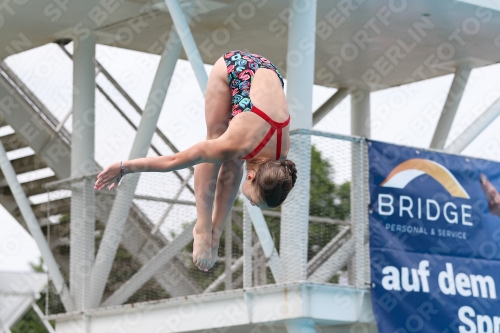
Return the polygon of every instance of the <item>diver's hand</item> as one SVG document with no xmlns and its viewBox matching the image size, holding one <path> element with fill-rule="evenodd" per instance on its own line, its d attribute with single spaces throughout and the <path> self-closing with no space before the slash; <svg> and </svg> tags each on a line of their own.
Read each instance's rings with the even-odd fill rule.
<svg viewBox="0 0 500 333">
<path fill-rule="evenodd" d="M 490 213 L 500 217 L 500 195 L 499 193 L 484 174 L 480 174 L 480 181 L 482 189 L 486 196 Z"/>
<path fill-rule="evenodd" d="M 116 162 L 109 165 L 97 176 L 97 180 L 93 189 L 100 190 L 108 186 L 109 186 L 109 190 L 115 189 L 121 179 L 122 174 L 121 171 L 120 162 Z"/>
</svg>

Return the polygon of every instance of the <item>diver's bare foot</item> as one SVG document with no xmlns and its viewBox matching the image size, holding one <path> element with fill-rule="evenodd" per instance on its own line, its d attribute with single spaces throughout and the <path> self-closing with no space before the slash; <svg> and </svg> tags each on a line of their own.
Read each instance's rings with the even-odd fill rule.
<svg viewBox="0 0 500 333">
<path fill-rule="evenodd" d="M 499 193 L 484 174 L 480 174 L 480 180 L 481 186 L 485 194 L 488 201 L 488 205 L 490 213 L 500 217 L 500 195 Z"/>
<path fill-rule="evenodd" d="M 212 236 L 212 232 L 211 228 L 206 230 L 200 230 L 195 226 L 193 230 L 193 236 L 194 240 L 193 245 L 193 262 L 200 270 L 207 271 L 211 267 L 212 257 L 212 248 L 211 244 Z"/>
<path fill-rule="evenodd" d="M 220 236 L 213 235 L 212 238 L 212 258 L 211 263 L 209 268 L 212 268 L 215 264 L 217 262 L 218 256 L 218 252 L 220 240 Z"/>
</svg>

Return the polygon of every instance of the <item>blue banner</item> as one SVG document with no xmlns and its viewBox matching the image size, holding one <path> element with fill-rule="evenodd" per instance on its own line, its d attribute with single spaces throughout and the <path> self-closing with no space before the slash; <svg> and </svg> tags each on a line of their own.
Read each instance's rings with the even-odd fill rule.
<svg viewBox="0 0 500 333">
<path fill-rule="evenodd" d="M 455 332 L 464 333 L 500 333 L 500 163 L 369 141 L 370 187 L 370 247 L 372 294 L 373 309 L 380 333 L 397 333 L 414 332 L 437 333 Z"/>
</svg>

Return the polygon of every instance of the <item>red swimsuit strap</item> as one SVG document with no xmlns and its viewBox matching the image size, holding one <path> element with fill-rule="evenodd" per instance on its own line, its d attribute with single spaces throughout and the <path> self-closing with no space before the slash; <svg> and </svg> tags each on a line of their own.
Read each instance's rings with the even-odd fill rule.
<svg viewBox="0 0 500 333">
<path fill-rule="evenodd" d="M 276 129 L 281 129 L 285 127 L 289 124 L 290 120 L 290 115 L 286 121 L 280 123 L 273 120 L 265 113 L 261 110 L 255 106 L 252 106 L 252 107 L 251 111 L 255 113 L 265 120 L 273 127 Z"/>
<path fill-rule="evenodd" d="M 256 148 L 246 156 L 242 157 L 242 159 L 248 159 L 252 158 L 258 154 L 265 146 L 269 141 L 277 129 L 277 139 L 276 160 L 280 160 L 282 141 L 282 129 L 288 125 L 290 121 L 290 115 L 285 122 L 277 122 L 273 120 L 266 114 L 253 105 L 251 111 L 258 115 L 268 123 L 272 126 L 266 135 Z"/>
</svg>

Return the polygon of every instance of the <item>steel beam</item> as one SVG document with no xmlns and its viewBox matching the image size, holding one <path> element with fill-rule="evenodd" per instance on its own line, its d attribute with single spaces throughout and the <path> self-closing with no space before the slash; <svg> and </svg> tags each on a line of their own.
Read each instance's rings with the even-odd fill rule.
<svg viewBox="0 0 500 333">
<path fill-rule="evenodd" d="M 39 317 L 42 322 L 49 333 L 55 333 L 55 331 L 52 326 L 49 322 L 45 317 L 45 316 L 41 310 L 38 306 L 35 301 L 33 301 L 32 306 L 32 307 L 35 312 Z"/>
<path fill-rule="evenodd" d="M 355 245 L 355 255 L 351 264 L 351 277 L 354 279 L 353 284 L 357 287 L 362 287 L 364 283 L 365 256 L 364 255 L 364 236 L 366 232 L 366 221 L 368 216 L 365 190 L 367 179 L 365 176 L 365 142 L 362 140 L 357 142 L 352 142 L 351 155 L 351 173 L 352 177 L 351 184 L 351 223 L 352 239 Z M 371 134 L 370 99 L 370 91 L 366 90 L 356 90 L 351 93 L 351 134 L 358 136 L 369 138 Z"/>
<path fill-rule="evenodd" d="M 355 240 L 352 236 L 334 255 L 330 256 L 328 260 L 323 263 L 309 278 L 310 281 L 319 282 L 327 282 L 341 269 L 347 265 L 349 261 L 354 256 L 355 252 Z"/>
<path fill-rule="evenodd" d="M 39 125 L 35 122 L 38 120 L 54 129 L 56 128 L 59 121 L 21 80 L 3 61 L 0 65 L 0 72 L 2 77 L 8 81 L 12 96 L 16 92 L 22 103 L 28 103 L 28 111 L 36 113 L 41 119 L 35 116 L 32 120 L 33 124 Z M 27 141 L 33 149 L 33 143 L 36 147 L 41 147 L 45 148 L 52 141 L 51 139 L 44 141 L 39 137 L 30 131 L 24 131 L 21 135 L 32 134 L 27 136 Z M 67 130 L 63 129 L 55 135 L 58 136 L 68 143 L 71 139 L 71 135 Z M 7 103 L 2 106 L 8 108 L 4 114 L 5 118 L 7 118 L 6 114 L 10 114 L 12 110 L 8 109 L 13 106 L 12 103 Z M 10 121 L 8 124 L 15 128 Z M 39 149 L 43 151 L 43 149 L 39 148 Z"/>
<path fill-rule="evenodd" d="M 1 321 L 0 322 L 0 327 L 1 327 L 3 331 L 0 332 L 11 333 L 12 333 L 8 326 L 6 325 Z"/>
<path fill-rule="evenodd" d="M 352 283 L 359 288 L 364 287 L 365 267 L 365 256 L 364 245 L 365 233 L 367 233 L 368 205 L 367 189 L 368 179 L 368 172 L 365 168 L 365 147 L 366 143 L 363 141 L 352 143 L 352 176 L 350 193 L 351 195 L 351 224 L 352 235 L 355 245 L 355 253 L 352 264 L 353 271 L 351 271 L 353 279 Z"/>
<path fill-rule="evenodd" d="M 71 138 L 63 126 L 58 134 L 53 133 L 59 123 L 43 105 L 3 62 L 0 66 L 0 95 L 6 95 L 2 100 L 4 111 L 1 121 L 10 125 L 34 149 L 37 156 L 43 158 L 43 163 L 49 163 L 56 176 L 42 179 L 22 184 L 27 196 L 47 192 L 40 184 L 46 182 L 59 180 L 57 188 L 69 189 L 70 165 L 70 146 Z M 164 268 L 165 273 L 155 275 L 156 280 L 174 297 L 202 292 L 194 281 L 190 279 L 182 263 L 176 259 Z M 133 244 L 139 229 L 146 238 L 153 226 L 134 204 L 133 208 L 127 219 L 129 225 L 133 224 L 135 231 L 125 230 L 122 244 L 129 250 L 129 245 Z M 26 224 L 17 207 L 14 198 L 10 196 L 10 188 L 3 188 L 4 194 L 0 199 L 2 204 L 22 225 Z M 157 242 L 154 248 L 154 254 L 149 246 L 140 253 L 131 252 L 142 264 L 154 255 L 165 243 Z M 69 213 L 69 197 L 65 200 L 51 203 L 51 213 L 62 212 Z M 47 203 L 32 208 L 36 216 L 43 216 L 46 220 L 47 210 Z M 114 195 L 116 194 L 107 191 L 98 193 Z M 108 216 L 110 205 L 105 208 Z M 102 73 L 107 73 L 104 69 L 100 69 Z M 101 222 L 106 224 L 107 218 Z M 176 147 L 171 147 L 174 151 Z M 163 275 L 168 274 L 168 278 Z"/>
<path fill-rule="evenodd" d="M 339 233 L 338 245 L 334 246 L 338 249 L 323 262 L 318 268 L 317 264 L 313 273 L 309 275 L 308 280 L 322 283 L 327 282 L 344 267 L 348 264 L 355 254 L 356 250 L 356 239 L 352 236 L 346 241 L 347 234 L 341 235 Z M 364 234 L 364 250 L 366 253 L 366 247 L 368 244 L 369 236 L 366 231 Z M 365 266 L 360 274 L 365 274 Z M 337 246 L 341 244 L 341 247 Z"/>
<path fill-rule="evenodd" d="M 331 111 L 347 97 L 351 92 L 353 88 L 339 88 L 335 93 L 316 110 L 313 114 L 313 122 L 312 126 L 314 126 L 318 123 Z"/>
<path fill-rule="evenodd" d="M 101 93 L 115 109 L 133 129 L 137 131 L 137 127 L 127 115 L 121 109 L 106 91 L 97 83 L 97 88 Z M 179 151 L 175 147 L 157 127 L 155 133 L 159 135 L 166 145 L 171 149 L 173 153 L 177 153 Z M 151 144 L 151 149 L 159 156 L 163 155 L 154 144 Z M 178 171 L 173 171 L 177 178 L 183 182 L 189 181 L 182 177 Z M 194 195 L 194 191 L 188 183 L 186 186 Z M 194 168 L 190 167 L 191 173 L 194 171 Z M 138 113 L 142 116 L 142 110 Z"/>
<path fill-rule="evenodd" d="M 253 254 L 252 247 L 252 221 L 249 214 L 245 204 L 243 212 L 243 261 L 243 288 L 248 288 L 252 287 L 252 258 Z"/>
<path fill-rule="evenodd" d="M 314 320 L 308 319 L 296 319 L 298 320 L 293 320 L 285 321 L 285 326 L 288 332 L 289 333 L 316 333 L 315 323 Z"/>
<path fill-rule="evenodd" d="M 131 210 L 124 228 L 122 245 L 142 266 L 150 260 L 165 246 L 169 243 L 161 233 L 155 235 L 151 235 L 151 228 L 154 224 L 138 209 L 136 208 Z M 157 282 L 168 292 L 171 297 L 176 297 L 193 294 L 200 293 L 202 290 L 192 278 L 182 262 L 176 258 L 174 258 L 154 275 Z M 101 194 L 106 192 L 100 192 L 96 194 L 97 198 L 97 205 L 96 214 L 97 220 L 105 224 L 109 218 L 109 209 L 113 203 L 112 197 Z"/>
<path fill-rule="evenodd" d="M 288 36 L 287 63 L 286 67 L 288 105 L 291 116 L 290 130 L 302 128 L 308 130 L 312 128 L 313 121 L 312 112 L 312 102 L 314 80 L 316 25 L 317 0 L 306 1 L 299 4 L 297 0 L 290 1 L 290 8 L 292 15 L 289 16 L 288 25 L 289 29 Z M 283 268 L 282 281 L 287 282 L 305 280 L 307 276 L 307 256 L 310 179 L 311 145 L 311 135 L 296 135 L 291 138 L 291 147 L 288 158 L 295 162 L 299 175 L 294 189 L 295 195 L 293 204 L 283 206 L 282 211 L 280 247 L 280 257 Z M 307 43 L 308 47 L 306 50 L 302 47 L 303 43 Z M 294 10 L 300 6 L 301 10 Z"/>
<path fill-rule="evenodd" d="M 370 91 L 366 90 L 358 89 L 351 92 L 351 135 L 355 136 L 359 136 L 363 137 L 370 138 L 371 134 L 370 115 Z"/>
<path fill-rule="evenodd" d="M 63 117 L 55 129 L 56 133 L 60 131 L 64 126 L 66 122 L 69 118 L 73 111 L 73 109 L 70 109 Z"/>
<path fill-rule="evenodd" d="M 97 254 L 91 277 L 92 291 L 92 306 L 98 307 L 101 301 L 108 276 L 120 241 L 127 215 L 131 206 L 134 195 L 139 179 L 139 174 L 131 174 L 124 178 L 116 196 L 100 247 Z M 167 43 L 170 47 L 166 46 L 161 58 L 157 71 L 135 139 L 130 154 L 129 159 L 133 159 L 145 157 L 150 146 L 151 142 L 173 73 L 178 58 L 181 50 L 181 45 L 176 33 L 173 30 Z"/>
<path fill-rule="evenodd" d="M 449 153 L 458 154 L 461 152 L 497 118 L 500 114 L 500 98 L 499 98 L 491 105 L 466 129 L 448 146 L 444 150 Z"/>
<path fill-rule="evenodd" d="M 73 132 L 71 144 L 71 177 L 75 178 L 93 174 L 96 170 L 94 157 L 95 127 L 95 59 L 96 37 L 91 33 L 87 38 L 76 40 L 73 61 L 73 114 L 72 123 Z M 95 241 L 95 192 L 93 188 L 93 179 L 85 179 L 72 183 L 70 241 L 70 288 L 74 301 L 75 310 L 87 310 L 90 306 L 90 274 L 94 261 Z"/>
<path fill-rule="evenodd" d="M 41 253 L 43 259 L 48 268 L 49 274 L 61 299 L 66 311 L 73 311 L 73 301 L 65 282 L 48 244 L 47 243 L 36 218 L 32 210 L 29 202 L 17 178 L 14 170 L 6 154 L 6 152 L 2 144 L 0 142 L 0 168 L 6 179 L 20 211 L 31 235 L 34 239 Z"/>
<path fill-rule="evenodd" d="M 225 283 L 225 290 L 228 290 L 232 289 L 232 255 L 233 257 L 232 250 L 232 213 L 230 213 L 227 219 L 225 226 Z"/>
<path fill-rule="evenodd" d="M 96 60 L 96 64 L 98 72 L 102 73 L 106 78 L 127 101 L 138 114 L 142 116 L 143 112 L 141 108 L 137 104 L 102 65 Z M 132 121 L 121 109 L 115 102 L 107 92 L 98 84 L 96 84 L 96 87 L 113 106 L 129 125 L 135 130 L 137 130 L 137 127 Z M 175 153 L 179 152 L 178 150 L 172 143 L 163 133 L 159 128 L 155 128 L 155 132 L 171 150 Z M 71 59 L 74 58 L 62 44 L 58 44 L 61 50 Z M 184 180 L 177 171 L 174 171 L 174 173 L 181 181 L 185 181 Z M 150 147 L 159 155 L 161 155 L 157 148 L 153 145 Z M 58 128 L 62 128 L 61 124 L 60 122 L 56 129 L 56 133 Z M 193 189 L 188 185 L 189 190 L 194 193 Z M 190 169 L 192 171 L 195 169 L 191 166 Z M 171 44 L 167 44 L 166 47 L 170 47 Z M 66 115 L 69 115 L 72 111 L 71 112 Z"/>
<path fill-rule="evenodd" d="M 350 231 L 351 227 L 347 226 L 342 228 L 337 235 L 330 240 L 328 244 L 323 247 L 308 263 L 308 277 L 314 274 L 315 271 L 324 263 L 336 253 L 343 244 L 348 241 Z M 323 281 L 316 281 L 319 282 L 325 282 Z"/>
<path fill-rule="evenodd" d="M 54 129 L 57 125 L 51 122 L 58 122 L 46 108 L 10 69 L 5 63 L 0 63 L 0 96 L 3 96 L 0 102 L 3 111 L 1 118 L 7 122 L 16 132 L 15 134 L 28 144 L 43 161 L 49 167 L 61 178 L 66 178 L 70 177 L 70 150 L 68 144 L 68 139 L 69 135 L 64 128 L 58 134 L 54 135 Z"/>
<path fill-rule="evenodd" d="M 444 148 L 457 111 L 465 89 L 472 67 L 468 64 L 457 67 L 454 78 L 445 103 L 431 142 L 430 148 L 438 149 L 442 149 Z"/>
<path fill-rule="evenodd" d="M 158 202 L 163 202 L 171 204 L 175 204 L 191 206 L 195 206 L 197 204 L 193 201 L 189 201 L 185 200 L 174 199 L 159 197 L 143 195 L 134 195 L 133 199 L 148 200 Z M 314 216 L 309 216 L 308 219 L 310 222 L 321 223 L 325 223 L 335 225 L 349 225 L 352 223 L 348 220 L 332 219 L 330 218 Z M 264 216 L 276 217 L 280 217 L 282 216 L 281 212 L 272 211 L 266 210 L 260 210 Z M 243 212 L 243 207 L 232 207 L 231 210 L 235 212 Z M 111 196 L 116 196 L 116 194 L 112 192 L 98 192 L 102 195 Z M 53 187 L 49 185 L 52 189 Z"/>
<path fill-rule="evenodd" d="M 266 258 L 263 253 L 262 248 L 258 248 L 254 253 L 253 273 L 254 285 L 256 286 L 263 285 L 267 285 L 267 262 Z"/>
<path fill-rule="evenodd" d="M 252 206 L 248 200 L 244 199 L 245 205 L 245 210 L 254 227 L 256 233 L 265 255 L 274 278 L 277 283 L 284 282 L 283 269 L 282 263 L 274 244 L 274 241 L 269 231 L 268 227 L 261 210 L 257 206 Z M 245 246 L 249 246 L 246 243 Z"/>
<path fill-rule="evenodd" d="M 121 305 L 129 298 L 150 279 L 181 250 L 190 242 L 194 239 L 192 234 L 195 222 L 192 222 L 189 226 L 185 228 L 181 234 L 160 251 L 150 260 L 142 266 L 140 270 L 136 273 L 107 299 L 103 302 L 103 306 Z"/>
<path fill-rule="evenodd" d="M 176 29 L 187 57 L 190 62 L 203 95 L 205 95 L 208 78 L 205 68 L 195 41 L 189 27 L 188 22 L 180 5 L 178 0 L 165 0 L 167 6 L 170 13 Z"/>
</svg>

